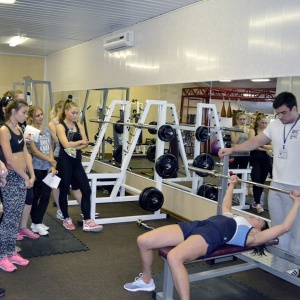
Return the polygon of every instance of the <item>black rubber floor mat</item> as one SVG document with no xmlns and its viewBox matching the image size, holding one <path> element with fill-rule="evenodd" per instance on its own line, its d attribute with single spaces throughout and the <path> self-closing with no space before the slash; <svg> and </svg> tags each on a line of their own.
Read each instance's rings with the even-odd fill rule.
<svg viewBox="0 0 300 300">
<path fill-rule="evenodd" d="M 17 244 L 22 250 L 21 255 L 22 257 L 27 258 L 43 256 L 56 254 L 60 254 L 72 252 L 77 252 L 86 251 L 90 249 L 69 231 L 67 230 L 59 223 L 49 215 L 46 213 L 43 221 L 46 225 L 50 227 L 48 236 L 42 236 L 38 239 L 34 240 L 25 237 L 22 241 L 18 241 Z"/>
</svg>

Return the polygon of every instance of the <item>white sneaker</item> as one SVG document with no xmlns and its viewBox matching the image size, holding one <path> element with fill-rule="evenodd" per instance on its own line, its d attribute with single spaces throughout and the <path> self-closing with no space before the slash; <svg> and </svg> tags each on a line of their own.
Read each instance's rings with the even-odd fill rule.
<svg viewBox="0 0 300 300">
<path fill-rule="evenodd" d="M 43 228 L 47 231 L 50 229 L 49 227 L 42 223 L 43 224 L 41 224 Z M 31 229 L 35 226 L 33 225 L 37 225 L 33 223 L 31 225 Z"/>
<path fill-rule="evenodd" d="M 43 226 L 41 225 L 43 224 L 34 224 L 32 227 L 32 231 L 39 234 L 39 235 L 44 236 L 48 235 L 50 233 L 46 230 L 45 230 Z"/>
<path fill-rule="evenodd" d="M 287 273 L 294 276 L 298 277 L 299 275 L 299 269 L 297 268 L 289 270 L 286 271 L 286 273 Z"/>
</svg>

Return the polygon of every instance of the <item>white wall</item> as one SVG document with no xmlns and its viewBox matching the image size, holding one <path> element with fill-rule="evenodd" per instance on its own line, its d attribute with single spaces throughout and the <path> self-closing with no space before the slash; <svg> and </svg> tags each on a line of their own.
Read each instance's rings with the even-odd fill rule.
<svg viewBox="0 0 300 300">
<path fill-rule="evenodd" d="M 53 91 L 83 90 L 102 87 L 135 86 L 162 84 L 207 81 L 227 78 L 234 79 L 239 79 L 263 77 L 283 77 L 299 75 L 300 66 L 299 51 L 300 6 L 298 0 L 225 0 L 212 0 L 193 4 L 188 7 L 128 28 L 135 31 L 136 45 L 131 49 L 111 54 L 102 48 L 104 37 L 86 43 L 47 57 L 46 79 L 52 82 Z"/>
</svg>

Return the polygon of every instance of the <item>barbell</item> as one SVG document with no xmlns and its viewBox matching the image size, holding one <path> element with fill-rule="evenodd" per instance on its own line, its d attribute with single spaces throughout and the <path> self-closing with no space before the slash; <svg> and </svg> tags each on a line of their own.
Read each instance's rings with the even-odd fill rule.
<svg viewBox="0 0 300 300">
<path fill-rule="evenodd" d="M 216 170 L 211 170 L 189 166 L 188 169 L 195 172 L 197 175 L 204 173 L 213 177 L 219 177 L 223 178 L 230 179 L 230 176 L 219 173 L 218 174 Z M 284 193 L 289 194 L 290 194 L 290 191 L 274 187 L 259 183 L 253 182 L 251 181 L 238 178 L 237 181 L 242 182 L 256 186 L 273 190 Z"/>
<path fill-rule="evenodd" d="M 203 142 L 207 142 L 211 135 L 210 128 L 216 128 L 211 126 L 200 126 L 196 128 L 192 124 L 185 125 L 165 124 L 158 127 L 157 122 L 152 120 L 149 124 L 134 123 L 126 122 L 122 122 L 119 119 L 117 122 L 107 121 L 100 119 L 91 119 L 90 122 L 103 123 L 112 124 L 114 125 L 114 129 L 117 133 L 122 134 L 124 130 L 124 126 L 131 127 L 148 129 L 150 134 L 156 134 L 157 132 L 159 138 L 163 141 L 170 141 L 176 136 L 175 129 L 183 129 L 188 127 L 191 131 L 195 131 L 195 137 L 198 141 Z M 246 130 L 223 127 L 221 127 L 218 129 L 226 131 L 244 132 Z"/>
</svg>

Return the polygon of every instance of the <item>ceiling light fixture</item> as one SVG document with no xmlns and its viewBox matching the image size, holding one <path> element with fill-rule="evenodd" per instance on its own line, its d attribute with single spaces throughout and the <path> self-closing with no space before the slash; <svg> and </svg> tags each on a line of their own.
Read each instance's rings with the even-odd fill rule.
<svg viewBox="0 0 300 300">
<path fill-rule="evenodd" d="M 3 4 L 14 4 L 15 2 L 15 0 L 0 0 L 0 3 Z"/>
<path fill-rule="evenodd" d="M 11 39 L 9 43 L 10 48 L 11 47 L 14 47 L 24 42 L 24 41 L 28 38 L 24 35 L 20 36 L 16 36 Z"/>
<path fill-rule="evenodd" d="M 226 79 L 222 79 L 224 80 L 219 80 L 219 82 L 232 82 L 232 80 Z"/>
<path fill-rule="evenodd" d="M 252 82 L 267 82 L 271 80 L 267 78 L 259 78 L 257 79 L 251 79 Z"/>
</svg>

